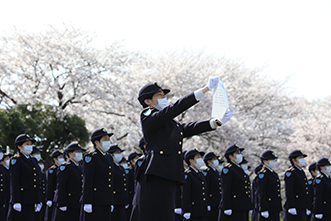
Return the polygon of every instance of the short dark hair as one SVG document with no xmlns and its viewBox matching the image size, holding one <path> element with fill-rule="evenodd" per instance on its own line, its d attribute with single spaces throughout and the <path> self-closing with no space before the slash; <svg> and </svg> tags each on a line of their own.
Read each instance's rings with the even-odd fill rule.
<svg viewBox="0 0 331 221">
<path fill-rule="evenodd" d="M 100 141 L 102 137 L 103 136 L 96 138 L 91 141 L 93 144 L 94 148 L 96 148 L 95 141 L 101 142 Z"/>
<path fill-rule="evenodd" d="M 142 104 L 143 108 L 149 107 L 148 106 L 144 101 L 147 99 L 152 99 L 154 94 L 150 94 L 152 95 L 146 95 L 146 96 L 143 101 Z"/>
</svg>

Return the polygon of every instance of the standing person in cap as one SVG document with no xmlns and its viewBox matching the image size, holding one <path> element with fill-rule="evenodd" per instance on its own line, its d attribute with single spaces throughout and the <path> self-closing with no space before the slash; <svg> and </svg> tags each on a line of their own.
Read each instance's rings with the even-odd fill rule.
<svg viewBox="0 0 331 221">
<path fill-rule="evenodd" d="M 215 153 L 213 152 L 209 152 L 204 155 L 204 160 L 205 164 L 209 167 L 205 170 L 206 174 L 205 179 L 206 179 L 207 187 L 207 200 L 208 204 L 211 208 L 211 209 L 208 216 L 208 221 L 217 221 L 219 212 L 218 208 L 221 198 L 222 193 L 221 182 L 221 177 L 217 169 L 219 165 L 219 159 L 218 161 L 219 156 L 215 155 Z"/>
<path fill-rule="evenodd" d="M 119 163 L 122 159 L 123 157 L 122 152 L 125 150 L 123 150 L 117 145 L 111 145 L 111 147 L 108 152 L 110 153 L 113 158 L 114 164 L 114 187 L 113 191 L 114 197 L 114 210 L 111 214 L 111 216 L 112 220 L 121 221 L 126 221 L 126 210 L 129 206 L 129 195 L 127 179 L 126 173 L 124 169 Z"/>
<path fill-rule="evenodd" d="M 185 185 L 182 187 L 183 191 L 182 207 L 183 209 L 183 216 L 186 220 L 197 221 L 206 221 L 208 217 L 208 211 L 210 211 L 210 207 L 207 202 L 207 195 L 208 191 L 207 188 L 207 184 L 204 175 L 201 171 L 203 170 L 204 162 L 202 158 L 204 154 L 203 152 L 200 152 L 195 149 L 192 149 L 187 151 L 184 157 L 189 167 L 185 172 Z"/>
<path fill-rule="evenodd" d="M 243 159 L 242 152 L 245 149 L 235 145 L 231 145 L 226 148 L 225 152 L 225 156 L 228 163 L 224 167 L 221 174 L 222 186 L 222 194 L 219 209 L 219 220 L 224 221 L 248 221 L 248 212 L 251 208 L 251 198 L 250 181 L 249 177 L 240 166 Z"/>
<path fill-rule="evenodd" d="M 147 84 L 140 89 L 138 100 L 144 109 L 141 114 L 141 122 L 144 138 L 146 142 L 146 155 L 140 168 L 143 172 L 141 173 L 146 182 L 140 183 L 141 187 L 137 197 L 137 204 L 133 205 L 133 214 L 136 218 L 131 221 L 140 220 L 152 221 L 159 220 L 174 221 L 173 209 L 175 208 L 174 201 L 175 203 L 176 184 L 185 184 L 183 167 L 182 146 L 183 138 L 199 134 L 204 132 L 213 130 L 222 125 L 230 119 L 231 115 L 231 111 L 227 110 L 223 119 L 212 119 L 182 124 L 173 119 L 199 102 L 207 92 L 212 90 L 219 83 L 219 77 L 210 78 L 207 86 L 181 98 L 173 104 L 169 105 L 165 96 L 171 90 L 161 88 L 157 83 L 151 83 Z M 151 187 L 157 186 L 156 189 Z"/>
<path fill-rule="evenodd" d="M 114 166 L 112 157 L 107 153 L 111 145 L 110 138 L 113 134 L 108 132 L 105 128 L 100 128 L 93 131 L 91 135 L 91 141 L 94 147 L 94 150 L 85 155 L 83 167 L 84 167 L 84 173 L 83 194 L 81 199 L 83 206 L 82 216 L 81 220 L 86 221 L 105 220 L 109 221 L 111 218 L 110 214 L 113 208 L 114 199 L 113 195 L 114 181 L 114 174 L 113 172 Z"/>
<path fill-rule="evenodd" d="M 41 208 L 41 201 L 39 191 L 39 175 L 37 171 L 39 168 L 31 158 L 30 155 L 33 149 L 32 143 L 36 141 L 26 134 L 20 134 L 15 140 L 15 146 L 18 150 L 18 154 L 17 154 L 11 159 L 10 170 L 10 205 L 7 220 L 10 221 L 12 220 L 15 221 L 21 220 L 34 221 L 35 217 L 35 213 Z"/>
<path fill-rule="evenodd" d="M 302 168 L 305 164 L 305 160 L 304 158 L 308 156 L 299 150 L 293 150 L 289 155 L 289 159 L 292 165 L 285 173 L 285 179 L 284 177 L 285 185 L 285 189 L 286 199 L 284 207 L 284 221 L 299 221 L 306 220 L 307 216 L 312 212 L 308 209 L 309 205 L 309 197 L 308 184 L 307 179 L 305 173 Z"/>
<path fill-rule="evenodd" d="M 265 150 L 260 156 L 261 162 L 263 166 L 262 170 L 257 175 L 258 179 L 256 193 L 258 213 L 258 221 L 266 220 L 275 221 L 279 221 L 280 219 L 279 215 L 282 210 L 281 199 L 281 191 L 280 180 L 277 173 L 274 170 L 275 165 L 278 158 L 274 153 L 274 152 L 270 150 Z"/>
<path fill-rule="evenodd" d="M 6 211 L 6 195 L 5 190 L 6 182 L 5 184 L 6 169 L 1 163 L 0 165 L 0 220 L 5 220 L 6 216 L 5 209 Z M 0 146 L 0 161 L 2 161 L 4 157 L 5 150 Z"/>
<path fill-rule="evenodd" d="M 54 198 L 55 209 L 53 213 L 53 217 L 52 221 L 68 221 L 79 220 L 80 214 L 81 203 L 79 202 L 82 194 L 83 176 L 82 169 L 79 163 L 83 158 L 82 149 L 77 142 L 73 142 L 64 149 L 69 158 L 66 162 L 59 166 L 57 177 L 57 186 Z"/>
<path fill-rule="evenodd" d="M 316 162 L 314 162 L 309 165 L 308 169 L 311 175 L 311 178 L 308 179 L 309 197 L 309 205 L 308 209 L 312 212 L 311 214 L 307 215 L 307 221 L 310 221 L 312 216 L 314 216 L 313 211 L 313 206 L 314 192 L 313 183 L 316 177 L 316 176 L 320 174 L 320 172 L 317 167 Z"/>
<path fill-rule="evenodd" d="M 316 165 L 321 174 L 317 175 L 314 181 L 314 198 L 313 209 L 314 213 L 311 218 L 312 221 L 327 220 L 331 220 L 331 181 L 330 177 L 331 171 L 331 164 L 327 158 L 322 158 L 317 161 Z"/>
<path fill-rule="evenodd" d="M 45 217 L 44 221 L 51 221 L 54 207 L 53 206 L 53 201 L 57 183 L 57 170 L 59 166 L 63 163 L 64 163 L 64 157 L 61 151 L 56 150 L 52 152 L 51 157 L 53 164 L 47 171 L 47 191 L 46 196 L 47 200 L 46 205 Z"/>
<path fill-rule="evenodd" d="M 259 165 L 255 167 L 254 172 L 256 175 L 254 179 L 253 178 L 252 187 L 252 192 L 251 196 L 252 202 L 252 206 L 253 208 L 251 221 L 258 221 L 258 217 L 259 211 L 258 206 L 257 195 L 256 193 L 259 179 L 257 175 L 261 170 L 263 167 L 262 163 L 259 164 Z"/>
<path fill-rule="evenodd" d="M 243 169 L 246 174 L 249 174 L 249 169 L 248 171 L 249 168 L 247 159 L 244 157 L 243 158 L 243 159 L 241 163 L 240 164 L 241 168 Z"/>
<path fill-rule="evenodd" d="M 4 154 L 2 159 L 0 161 L 1 162 L 0 167 L 0 172 L 1 170 L 1 165 L 2 167 L 2 172 L 3 176 L 1 176 L 1 183 L 2 185 L 0 189 L 2 189 L 2 191 L 0 191 L 4 193 L 4 196 L 5 197 L 0 199 L 5 199 L 5 204 L 3 205 L 4 209 L 4 213 L 5 221 L 7 218 L 8 211 L 10 196 L 10 183 L 9 168 L 11 155 L 9 154 Z M 0 197 L 3 197 L 3 196 L 0 192 Z"/>
</svg>

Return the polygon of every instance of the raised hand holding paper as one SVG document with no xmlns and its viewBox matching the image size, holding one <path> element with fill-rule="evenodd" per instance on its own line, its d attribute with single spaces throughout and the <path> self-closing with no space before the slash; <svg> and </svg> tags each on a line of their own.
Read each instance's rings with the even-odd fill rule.
<svg viewBox="0 0 331 221">
<path fill-rule="evenodd" d="M 219 81 L 219 82 L 215 88 L 214 92 L 213 93 L 212 113 L 211 117 L 214 118 L 222 119 L 226 111 L 229 107 L 228 105 L 228 101 L 224 86 L 222 81 Z"/>
</svg>

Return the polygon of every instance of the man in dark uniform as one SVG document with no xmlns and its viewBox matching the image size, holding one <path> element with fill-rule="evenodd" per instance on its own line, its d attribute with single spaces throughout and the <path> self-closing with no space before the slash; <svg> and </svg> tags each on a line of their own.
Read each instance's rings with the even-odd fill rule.
<svg viewBox="0 0 331 221">
<path fill-rule="evenodd" d="M 253 180 L 252 185 L 252 192 L 251 196 L 252 202 L 252 206 L 253 208 L 251 221 L 258 221 L 258 215 L 259 213 L 257 196 L 256 194 L 259 178 L 257 175 Z M 255 167 L 254 172 L 256 175 L 260 172 L 263 167 L 262 163 Z"/>
<path fill-rule="evenodd" d="M 307 219 L 307 216 L 312 212 L 308 209 L 309 205 L 309 200 L 308 181 L 306 177 L 305 173 L 302 168 L 305 164 L 305 160 L 304 158 L 308 156 L 299 150 L 293 150 L 289 155 L 289 159 L 292 165 L 285 173 L 285 179 L 284 177 L 285 185 L 285 189 L 286 199 L 284 207 L 284 221 L 302 221 Z"/>
<path fill-rule="evenodd" d="M 314 221 L 324 220 L 327 221 L 331 220 L 331 181 L 330 177 L 331 171 L 331 164 L 328 159 L 324 158 L 322 158 L 317 161 L 317 166 L 320 173 L 315 179 L 314 182 L 314 215 L 311 220 Z"/>
<path fill-rule="evenodd" d="M 257 187 L 256 194 L 258 210 L 259 211 L 258 216 L 258 221 L 266 220 L 275 221 L 279 221 L 280 219 L 279 215 L 282 209 L 281 200 L 281 191 L 280 180 L 277 173 L 273 170 L 276 164 L 277 155 L 275 156 L 274 152 L 270 150 L 265 150 L 260 156 L 261 162 L 263 166 L 262 170 L 257 175 L 259 180 L 257 183 Z"/>
<path fill-rule="evenodd" d="M 57 179 L 57 186 L 54 198 L 55 209 L 53 213 L 53 221 L 70 221 L 79 220 L 80 216 L 80 212 L 81 206 L 80 199 L 82 194 L 83 176 L 82 169 L 79 163 L 83 158 L 82 149 L 77 142 L 73 142 L 66 147 L 64 152 L 66 152 L 69 158 L 66 162 L 59 166 L 58 170 Z"/>
<path fill-rule="evenodd" d="M 220 209 L 219 216 L 218 220 L 225 221 L 248 221 L 248 211 L 252 208 L 251 203 L 251 197 L 250 182 L 249 177 L 239 165 L 243 159 L 242 152 L 245 148 L 241 148 L 237 145 L 231 145 L 226 148 L 225 152 L 225 156 L 228 162 L 224 167 L 221 174 L 222 186 L 222 193 L 221 200 L 219 208 Z"/>
<path fill-rule="evenodd" d="M 309 197 L 309 205 L 308 209 L 313 213 L 308 215 L 307 216 L 307 221 L 310 221 L 312 216 L 314 216 L 313 211 L 313 206 L 314 192 L 313 183 L 316 177 L 316 176 L 320 174 L 320 172 L 317 167 L 316 164 L 316 162 L 314 162 L 309 165 L 308 169 L 311 175 L 311 178 L 308 179 Z"/>
<path fill-rule="evenodd" d="M 45 214 L 45 218 L 44 221 L 51 221 L 52 217 L 52 213 L 54 208 L 53 205 L 54 194 L 55 194 L 57 182 L 57 170 L 59 166 L 63 163 L 64 163 L 64 157 L 61 151 L 56 150 L 52 152 L 51 157 L 52 161 L 54 164 L 48 169 L 47 174 L 47 190 L 46 196 L 47 200 L 46 205 L 47 205 Z"/>
<path fill-rule="evenodd" d="M 114 198 L 114 210 L 111 215 L 112 220 L 121 221 L 126 221 L 126 210 L 129 206 L 129 196 L 127 176 L 125 171 L 124 169 L 119 163 L 122 159 L 123 158 L 122 154 L 123 150 L 117 145 L 111 145 L 111 147 L 108 152 L 110 153 L 113 158 L 114 164 L 114 186 L 113 190 Z"/>
<path fill-rule="evenodd" d="M 203 170 L 204 163 L 202 157 L 205 154 L 195 149 L 192 149 L 187 151 L 184 157 L 189 167 L 185 172 L 185 185 L 182 187 L 183 191 L 182 205 L 183 211 L 183 216 L 186 220 L 197 221 L 206 221 L 208 217 L 208 211 L 210 211 L 210 207 L 207 202 L 207 192 L 208 194 L 207 184 L 204 175 L 201 171 Z"/>
<path fill-rule="evenodd" d="M 2 165 L 3 169 L 2 172 L 3 176 L 1 176 L 1 184 L 3 184 L 3 186 L 1 186 L 2 191 L 0 191 L 1 192 L 5 192 L 3 193 L 5 194 L 3 199 L 5 199 L 4 209 L 4 213 L 5 221 L 7 218 L 8 211 L 10 196 L 10 180 L 9 171 L 10 159 L 12 155 L 8 154 L 4 154 L 2 158 L 0 168 Z M 1 197 L 3 197 L 4 196 L 0 193 Z M 0 169 L 1 171 L 1 167 Z"/>
<path fill-rule="evenodd" d="M 219 165 L 219 159 L 218 161 L 219 156 L 215 155 L 214 152 L 209 152 L 204 155 L 204 161 L 205 163 L 208 167 L 205 172 L 206 172 L 206 176 L 205 177 L 207 185 L 207 200 L 208 204 L 211 208 L 210 213 L 209 211 L 208 221 L 217 221 L 219 212 L 218 208 L 221 198 L 222 193 L 221 182 L 221 177 L 217 169 Z"/>
<path fill-rule="evenodd" d="M 35 217 L 35 211 L 37 207 L 41 208 L 41 201 L 39 191 L 39 182 L 38 165 L 35 164 L 34 159 L 31 159 L 30 155 L 33 149 L 32 143 L 36 141 L 26 134 L 20 134 L 15 140 L 15 146 L 19 152 L 11 160 L 10 169 L 10 205 L 7 220 L 9 221 L 13 220 L 14 221 L 21 220 L 34 221 Z"/>
<path fill-rule="evenodd" d="M 114 133 L 108 133 L 105 128 L 100 128 L 95 130 L 91 135 L 91 141 L 94 146 L 94 150 L 85 155 L 84 160 L 84 175 L 83 194 L 81 200 L 84 208 L 82 212 L 82 221 L 86 221 L 105 220 L 109 221 L 111 218 L 110 214 L 113 208 L 114 199 L 113 194 L 114 170 L 113 172 L 114 167 L 112 158 L 107 152 L 111 145 L 110 138 Z"/>
<path fill-rule="evenodd" d="M 168 105 L 165 95 L 171 91 L 167 89 L 163 89 L 156 83 L 151 83 L 147 84 L 140 89 L 138 99 L 140 103 L 144 108 L 141 114 L 141 122 L 143 134 L 146 144 L 146 154 L 144 158 L 143 163 L 139 168 L 142 172 L 137 174 L 143 175 L 144 182 L 140 184 L 141 187 L 138 194 L 137 203 L 133 205 L 133 209 L 132 213 L 133 217 L 132 221 L 140 220 L 151 221 L 160 220 L 173 221 L 175 217 L 173 212 L 175 208 L 175 202 L 176 184 L 185 184 L 184 175 L 182 149 L 183 138 L 199 134 L 204 132 L 213 130 L 225 123 L 231 116 L 231 112 L 227 111 L 223 119 L 214 119 L 183 124 L 178 122 L 173 119 L 199 102 L 208 91 L 212 90 L 219 81 L 218 77 L 216 78 L 211 78 L 209 82 L 209 86 L 187 95 L 170 105 Z"/>
<path fill-rule="evenodd" d="M 0 164 L 0 221 L 3 220 L 5 220 L 6 214 L 5 212 L 6 208 L 6 198 L 5 187 L 6 183 L 5 176 L 6 170 L 2 164 Z M 0 145 L 0 161 L 2 161 L 4 157 L 5 151 Z"/>
</svg>

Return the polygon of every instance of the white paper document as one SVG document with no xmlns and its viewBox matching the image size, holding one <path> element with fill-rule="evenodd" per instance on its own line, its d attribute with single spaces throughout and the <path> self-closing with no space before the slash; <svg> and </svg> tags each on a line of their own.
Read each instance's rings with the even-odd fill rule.
<svg viewBox="0 0 331 221">
<path fill-rule="evenodd" d="M 219 81 L 219 82 L 215 89 L 214 90 L 213 95 L 212 112 L 211 117 L 213 118 L 217 118 L 222 119 L 226 111 L 229 107 L 228 105 L 228 101 L 224 86 L 223 82 L 221 81 Z"/>
</svg>

